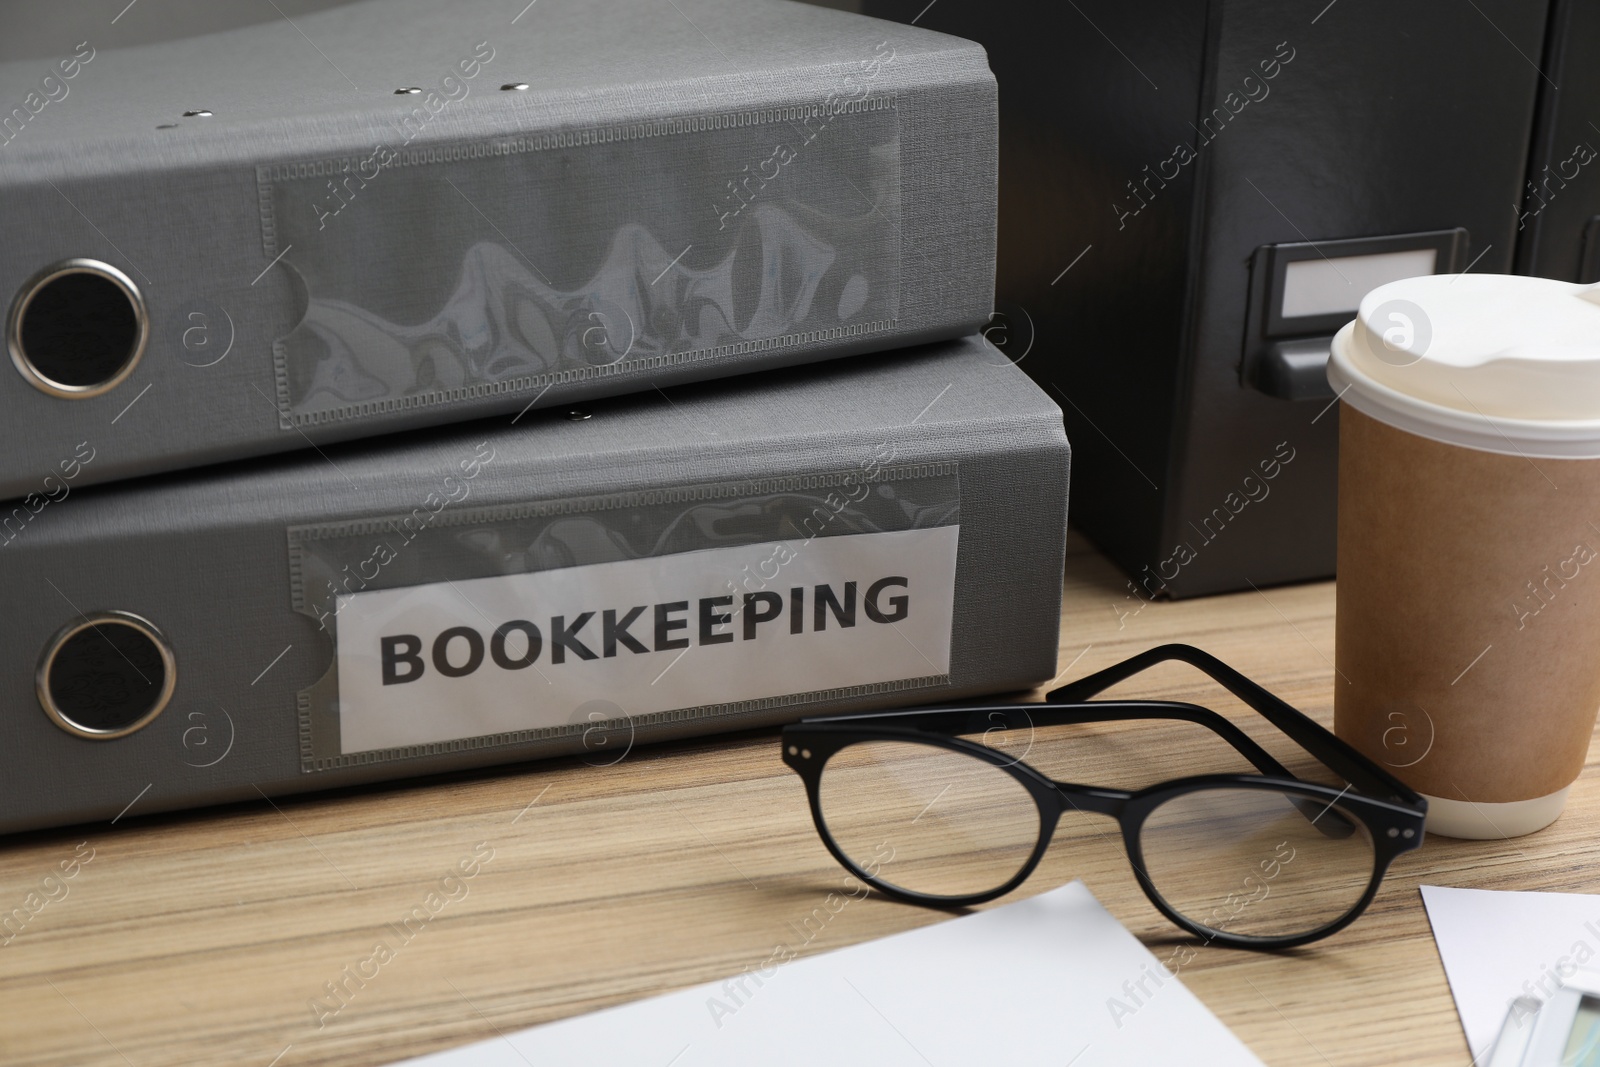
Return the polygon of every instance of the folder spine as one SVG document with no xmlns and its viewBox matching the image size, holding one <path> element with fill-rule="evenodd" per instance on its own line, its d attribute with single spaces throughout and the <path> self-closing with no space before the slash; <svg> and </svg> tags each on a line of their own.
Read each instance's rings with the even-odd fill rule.
<svg viewBox="0 0 1600 1067">
<path fill-rule="evenodd" d="M 137 796 L 139 814 L 568 755 L 604 761 L 653 741 L 782 723 L 806 716 L 1025 690 L 1055 674 L 1069 459 L 1058 408 L 1019 371 L 976 337 L 904 353 L 706 383 L 665 400 L 656 394 L 609 399 L 579 423 L 550 412 L 415 435 L 403 442 L 347 446 L 85 490 L 45 513 L 0 558 L 0 581 L 26 610 L 0 614 L 0 833 L 115 816 Z M 142 619 L 170 650 L 171 675 L 134 655 L 150 687 L 173 681 L 165 708 L 127 733 L 95 739 L 66 731 L 45 712 L 34 686 L 41 655 L 80 615 Z M 103 649 L 99 662 L 45 682 L 64 694 L 99 692 L 98 722 L 108 727 L 142 679 Z"/>
<path fill-rule="evenodd" d="M 72 96 L 1 148 L 0 305 L 44 267 L 85 256 L 127 276 L 143 300 L 150 345 L 116 388 L 71 400 L 45 394 L 20 375 L 0 374 L 0 403 L 19 433 L 0 465 L 0 497 L 19 496 L 82 442 L 105 445 L 85 484 L 624 393 L 956 337 L 983 326 L 992 308 L 996 157 L 996 88 L 981 48 L 950 37 L 798 5 L 705 0 L 688 5 L 728 58 L 683 35 L 682 17 L 634 0 L 541 8 L 539 34 L 489 35 L 482 48 L 418 0 L 356 4 L 302 23 L 323 47 L 384 54 L 425 87 L 415 96 L 351 88 L 282 23 L 132 49 L 103 49 L 72 83 Z M 179 93 L 206 85 L 209 118 L 153 122 Z M 586 67 L 576 60 L 609 10 L 627 29 Z M 274 55 L 274 64 L 224 65 L 223 50 Z M 0 63 L 0 91 L 32 68 Z M 457 92 L 441 94 L 434 72 L 450 71 Z M 462 21 L 487 2 L 456 5 Z M 401 33 L 408 19 L 437 33 Z"/>
</svg>

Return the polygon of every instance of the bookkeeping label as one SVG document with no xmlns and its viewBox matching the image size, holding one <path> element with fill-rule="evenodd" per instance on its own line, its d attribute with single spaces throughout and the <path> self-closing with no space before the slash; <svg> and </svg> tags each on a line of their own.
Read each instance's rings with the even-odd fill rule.
<svg viewBox="0 0 1600 1067">
<path fill-rule="evenodd" d="M 352 594 L 340 597 L 336 619 L 341 752 L 347 754 L 500 735 L 584 722 L 583 708 L 601 700 L 627 717 L 948 675 L 959 525 L 784 541 Z"/>
</svg>

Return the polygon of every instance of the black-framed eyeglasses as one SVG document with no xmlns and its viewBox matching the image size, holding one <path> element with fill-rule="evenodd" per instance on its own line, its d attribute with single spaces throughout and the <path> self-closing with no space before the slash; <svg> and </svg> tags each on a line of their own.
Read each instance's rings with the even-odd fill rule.
<svg viewBox="0 0 1600 1067">
<path fill-rule="evenodd" d="M 1353 922 L 1371 902 L 1392 860 L 1422 845 L 1426 800 L 1310 718 L 1209 654 L 1186 644 L 1160 646 L 1049 693 L 1044 703 L 931 708 L 805 720 L 782 730 L 783 759 L 804 781 L 817 830 L 830 853 L 853 874 L 890 897 L 925 905 L 960 908 L 992 900 L 1018 887 L 1040 863 L 1062 814 L 1072 810 L 1117 818 L 1135 878 L 1156 908 L 1178 926 L 1209 941 L 1249 948 L 1285 948 L 1324 938 Z M 1035 739 L 1053 729 L 1121 720 L 1174 720 L 1207 727 L 1249 760 L 1260 774 L 1211 774 L 1178 778 L 1132 792 L 1051 778 L 1020 758 L 1033 753 Z M 1347 783 L 1341 788 L 1298 779 L 1229 720 L 1197 705 L 1163 701 L 1086 699 L 1163 660 L 1193 665 L 1227 688 Z M 1020 755 L 984 742 L 998 731 L 1027 730 L 1028 749 Z"/>
</svg>

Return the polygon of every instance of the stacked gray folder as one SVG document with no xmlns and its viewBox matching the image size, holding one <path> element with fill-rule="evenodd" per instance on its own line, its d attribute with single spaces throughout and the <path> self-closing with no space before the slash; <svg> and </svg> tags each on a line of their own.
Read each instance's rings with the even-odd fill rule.
<svg viewBox="0 0 1600 1067">
<path fill-rule="evenodd" d="M 16 122 L 0 117 L 0 285 L 16 288 L 6 338 L 17 373 L 2 375 L 0 589 L 0 833 L 574 753 L 607 764 L 652 741 L 836 713 L 1026 689 L 1055 675 L 1069 456 L 1057 406 L 975 331 L 992 306 L 995 87 L 976 45 L 868 19 L 773 0 L 543 0 L 516 13 L 488 3 L 364 2 L 287 22 L 55 61 Z M 13 63 L 0 69 L 0 92 L 29 99 Z"/>
<path fill-rule="evenodd" d="M 127 49 L 62 42 L 61 57 L 0 64 L 0 308 L 9 305 L 8 345 L 18 373 L 0 376 L 9 440 L 0 455 L 0 499 L 48 491 L 41 481 L 87 440 L 95 459 L 78 465 L 75 485 L 719 376 L 960 336 L 981 326 L 993 305 L 997 90 L 981 47 L 952 37 L 807 5 L 759 0 L 541 0 L 520 12 L 500 0 L 368 0 L 289 20 Z"/>
<path fill-rule="evenodd" d="M 0 553 L 10 610 L 0 615 L 0 831 L 115 816 L 137 796 L 139 813 L 568 753 L 607 763 L 644 741 L 787 721 L 803 715 L 970 696 L 1037 685 L 1055 674 L 1069 457 L 1058 408 L 1006 359 L 973 337 L 907 353 L 733 379 L 664 397 L 651 393 L 600 402 L 582 422 L 549 412 L 439 432 L 401 443 L 378 441 L 100 488 L 75 497 Z M 140 729 L 134 727 L 166 692 L 171 703 Z"/>
</svg>

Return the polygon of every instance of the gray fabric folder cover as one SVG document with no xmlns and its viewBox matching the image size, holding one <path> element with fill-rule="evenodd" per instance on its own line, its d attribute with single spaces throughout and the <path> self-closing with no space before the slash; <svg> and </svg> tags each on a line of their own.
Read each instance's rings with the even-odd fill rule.
<svg viewBox="0 0 1600 1067">
<path fill-rule="evenodd" d="M 1055 673 L 1068 483 L 1068 448 L 1057 406 L 1004 357 L 975 337 L 910 350 L 595 402 L 582 422 L 559 412 L 533 412 L 376 443 L 362 442 L 86 490 L 48 508 L 0 554 L 0 583 L 8 600 L 0 631 L 0 831 L 113 817 L 139 795 L 134 812 L 149 812 L 330 787 L 589 750 L 584 718 L 507 743 L 421 748 L 368 761 L 324 759 L 315 750 L 326 724 L 307 720 L 327 710 L 309 701 L 334 667 L 334 639 L 294 603 L 315 598 L 303 559 L 297 573 L 291 555 L 337 547 L 327 524 L 410 513 L 475 451 L 492 452 L 461 507 L 479 518 L 446 530 L 443 520 L 406 550 L 392 583 L 450 581 L 641 554 L 611 534 L 544 537 L 555 555 L 461 554 L 459 546 L 489 543 L 537 503 L 629 493 L 642 503 L 616 514 L 634 520 L 683 487 L 747 483 L 823 484 L 832 473 L 862 470 L 864 457 L 883 456 L 908 476 L 907 491 L 873 493 L 872 501 L 920 499 L 932 507 L 904 510 L 901 527 L 940 525 L 955 517 L 949 488 L 958 481 L 959 538 L 948 676 L 907 688 L 829 694 L 825 676 L 805 700 L 650 717 L 626 728 L 629 743 L 775 723 L 808 715 L 1020 690 Z M 171 704 L 146 727 L 113 741 L 75 737 L 48 720 L 34 693 L 35 667 L 52 636 L 86 612 L 131 611 L 161 627 L 175 652 L 177 685 Z M 773 496 L 762 496 L 754 528 L 729 526 L 731 540 L 763 541 Z M 646 550 L 651 559 L 682 545 Z"/>
<path fill-rule="evenodd" d="M 75 256 L 104 261 L 130 277 L 149 305 L 150 345 L 128 378 L 102 395 L 69 400 L 44 394 L 9 369 L 0 374 L 7 443 L 0 458 L 0 498 L 57 494 L 66 462 L 80 485 L 337 440 L 960 336 L 981 326 L 992 307 L 996 162 L 996 88 L 981 47 L 937 33 L 780 0 L 542 0 L 519 13 L 497 0 L 369 0 L 294 19 L 124 49 L 62 41 L 63 60 L 21 59 L 0 67 L 0 308 L 39 271 Z M 86 441 L 94 460 L 69 464 Z"/>
</svg>

